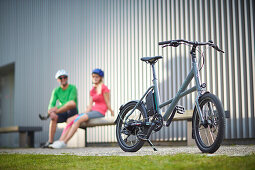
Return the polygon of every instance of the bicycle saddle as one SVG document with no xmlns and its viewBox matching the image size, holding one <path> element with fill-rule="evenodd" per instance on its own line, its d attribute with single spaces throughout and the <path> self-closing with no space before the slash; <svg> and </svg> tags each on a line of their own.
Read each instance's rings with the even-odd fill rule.
<svg viewBox="0 0 255 170">
<path fill-rule="evenodd" d="M 155 63 L 156 62 L 158 61 L 156 60 L 163 58 L 162 56 L 155 56 L 153 57 L 142 57 L 141 60 L 146 62 L 147 64 L 147 62 L 151 64 Z"/>
</svg>

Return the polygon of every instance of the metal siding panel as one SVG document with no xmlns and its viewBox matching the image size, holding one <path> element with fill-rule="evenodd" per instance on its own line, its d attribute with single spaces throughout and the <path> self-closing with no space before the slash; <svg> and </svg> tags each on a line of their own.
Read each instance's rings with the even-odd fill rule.
<svg viewBox="0 0 255 170">
<path fill-rule="evenodd" d="M 250 48 L 248 51 L 252 52 L 251 53 L 248 57 L 249 57 L 250 65 L 251 65 L 250 72 L 249 80 L 251 85 L 250 84 L 251 93 L 247 93 L 252 95 L 248 98 L 248 100 L 250 103 L 251 104 L 248 110 L 250 110 L 249 113 L 249 131 L 250 129 L 249 137 L 255 138 L 255 122 L 254 124 L 255 118 L 254 119 L 255 112 L 254 106 L 255 96 L 255 57 L 255 51 L 254 53 L 255 47 L 255 42 L 254 26 L 255 14 L 254 9 L 255 4 L 254 1 L 251 0 L 249 4 L 250 8 L 249 11 L 251 12 L 247 15 L 250 15 L 250 20 L 247 21 L 247 23 L 250 23 L 250 34 L 248 35 L 250 39 L 249 45 L 250 43 Z M 247 11 L 248 13 L 248 10 Z"/>
<path fill-rule="evenodd" d="M 127 1 L 110 0 L 106 1 L 99 0 L 95 1 L 76 1 L 72 3 L 68 1 L 47 1 L 0 1 L 1 6 L 0 14 L 0 45 L 0 65 L 15 61 L 15 82 L 19 82 L 19 85 L 15 84 L 15 106 L 14 110 L 15 124 L 26 125 L 41 125 L 46 130 L 41 133 L 36 134 L 36 143 L 44 142 L 47 138 L 48 122 L 42 122 L 37 117 L 37 113 L 46 112 L 51 90 L 58 85 L 53 76 L 60 67 L 66 68 L 71 75 L 69 82 L 77 86 L 79 95 L 79 108 L 80 112 L 84 111 L 88 102 L 89 92 L 91 88 L 91 70 L 96 67 L 100 67 L 105 70 L 106 75 L 105 82 L 111 90 L 113 108 L 117 116 L 119 106 L 131 99 L 138 99 L 151 83 L 151 71 L 149 66 L 139 60 L 143 56 L 163 55 L 164 59 L 156 66 L 159 80 L 161 99 L 163 101 L 173 97 L 190 68 L 189 47 L 168 48 L 163 50 L 157 46 L 158 41 L 181 38 L 191 40 L 200 40 L 205 41 L 212 39 L 227 52 L 223 55 L 211 49 L 207 50 L 206 64 L 201 77 L 207 84 L 209 90 L 218 95 L 222 101 L 226 110 L 230 110 L 231 117 L 226 124 L 226 138 L 255 138 L 254 117 L 254 86 L 255 82 L 254 73 L 255 68 L 254 59 L 254 1 L 215 1 L 187 0 L 179 1 L 173 0 L 169 1 L 165 0 L 161 1 L 146 0 L 140 1 L 133 0 Z M 160 132 L 153 135 L 154 140 L 183 140 L 186 136 L 186 122 L 176 122 Z M 89 142 L 106 141 L 116 141 L 114 125 L 109 127 L 92 128 L 89 133 Z M 192 110 L 195 93 L 181 100 L 179 103 Z M 98 132 L 97 136 L 91 135 Z"/>
<path fill-rule="evenodd" d="M 247 83 L 246 85 L 247 80 L 244 72 L 247 64 L 246 63 L 245 57 L 240 57 L 240 78 L 241 96 L 241 108 L 242 126 L 241 124 L 242 130 L 242 134 L 244 134 L 240 137 L 245 138 L 249 137 L 248 136 L 248 133 L 249 131 L 247 127 L 248 126 L 247 117 L 247 95 Z M 244 27 L 244 19 L 243 8 L 243 4 L 240 0 L 238 3 L 239 11 L 239 17 L 238 15 L 239 23 L 239 30 L 240 42 L 244 42 L 242 43 L 240 43 L 240 56 L 245 56 L 245 46 Z"/>
<path fill-rule="evenodd" d="M 227 87 L 229 87 L 228 82 L 229 84 L 228 72 L 229 68 L 228 63 L 228 59 L 226 55 L 222 56 L 220 56 L 224 59 L 222 60 L 222 64 L 223 84 L 223 94 L 222 103 L 225 109 L 229 108 L 229 101 L 227 97 L 229 93 Z M 222 37 L 222 49 L 225 51 L 227 51 L 227 36 L 226 31 L 227 33 L 226 16 L 226 1 L 222 1 L 220 2 L 221 8 L 221 21 Z M 225 138 L 229 138 L 230 136 L 229 120 L 227 118 L 226 123 L 225 134 Z"/>
<path fill-rule="evenodd" d="M 240 138 L 242 134 L 241 133 L 241 127 L 240 118 L 241 120 L 240 111 L 241 111 L 240 106 L 240 92 L 239 94 L 240 87 L 239 82 L 238 84 L 240 77 L 240 72 L 239 57 L 239 51 L 238 44 L 237 44 L 239 41 L 238 30 L 238 22 L 239 20 L 237 19 L 238 17 L 237 1 L 233 1 L 232 5 L 233 7 L 233 18 L 237 18 L 233 20 L 233 25 L 236 25 L 237 27 L 233 27 L 233 31 L 234 37 L 233 35 L 234 40 L 233 45 L 234 43 L 234 74 L 235 92 L 236 96 L 235 100 L 236 118 L 236 123 L 237 129 L 236 134 L 237 132 L 237 138 Z"/>
<path fill-rule="evenodd" d="M 228 31 L 227 29 L 228 37 L 228 51 L 226 51 L 226 55 L 229 61 L 230 61 L 229 68 L 230 66 L 229 73 L 229 90 L 230 112 L 230 123 L 231 131 L 230 136 L 231 138 L 235 138 L 236 136 L 236 128 L 235 115 L 236 115 L 234 105 L 235 107 L 234 100 L 235 95 L 234 92 L 234 85 L 233 72 L 234 68 L 233 63 L 233 23 L 231 15 L 232 8 L 231 3 L 230 1 L 227 1 L 227 21 Z"/>
<path fill-rule="evenodd" d="M 191 40 L 190 36 L 190 32 L 189 25 L 190 27 L 189 13 L 190 5 L 189 0 L 185 0 L 185 11 L 184 9 L 185 13 L 185 37 L 187 40 Z M 188 52 L 189 47 L 184 47 L 184 52 L 185 50 L 184 55 L 186 60 L 185 64 L 186 62 L 186 66 L 185 79 L 191 67 L 190 61 L 190 57 L 189 50 Z M 193 105 L 192 107 L 191 99 L 191 95 L 188 95 L 186 98 L 187 103 L 186 108 L 187 109 L 192 109 Z M 192 86 L 190 85 L 187 87 L 189 88 Z"/>
</svg>

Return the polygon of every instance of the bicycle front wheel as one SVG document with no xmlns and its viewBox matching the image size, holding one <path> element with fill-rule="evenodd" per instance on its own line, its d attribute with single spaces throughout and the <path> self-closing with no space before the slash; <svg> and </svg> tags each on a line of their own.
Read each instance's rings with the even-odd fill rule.
<svg viewBox="0 0 255 170">
<path fill-rule="evenodd" d="M 194 135 L 196 143 L 199 149 L 204 153 L 213 153 L 218 150 L 222 142 L 224 136 L 225 124 L 225 117 L 223 108 L 221 103 L 219 99 L 214 95 L 210 93 L 207 93 L 200 97 L 199 101 L 199 105 L 201 109 L 205 122 L 201 124 L 199 117 L 197 109 L 194 110 L 193 124 L 194 126 Z"/>
</svg>

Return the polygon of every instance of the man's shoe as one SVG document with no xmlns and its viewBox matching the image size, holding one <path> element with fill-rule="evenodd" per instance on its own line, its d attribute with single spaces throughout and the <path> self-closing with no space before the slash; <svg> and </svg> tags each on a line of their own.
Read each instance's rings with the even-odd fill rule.
<svg viewBox="0 0 255 170">
<path fill-rule="evenodd" d="M 49 148 L 49 145 L 53 144 L 48 141 L 41 147 L 44 148 Z"/>
</svg>

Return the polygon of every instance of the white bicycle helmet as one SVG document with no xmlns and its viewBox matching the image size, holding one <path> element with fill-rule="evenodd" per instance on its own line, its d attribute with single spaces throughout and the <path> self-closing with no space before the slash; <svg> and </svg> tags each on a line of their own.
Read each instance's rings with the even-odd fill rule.
<svg viewBox="0 0 255 170">
<path fill-rule="evenodd" d="M 56 80 L 57 79 L 61 76 L 68 76 L 68 73 L 63 69 L 59 70 L 58 70 L 55 76 Z"/>
</svg>

